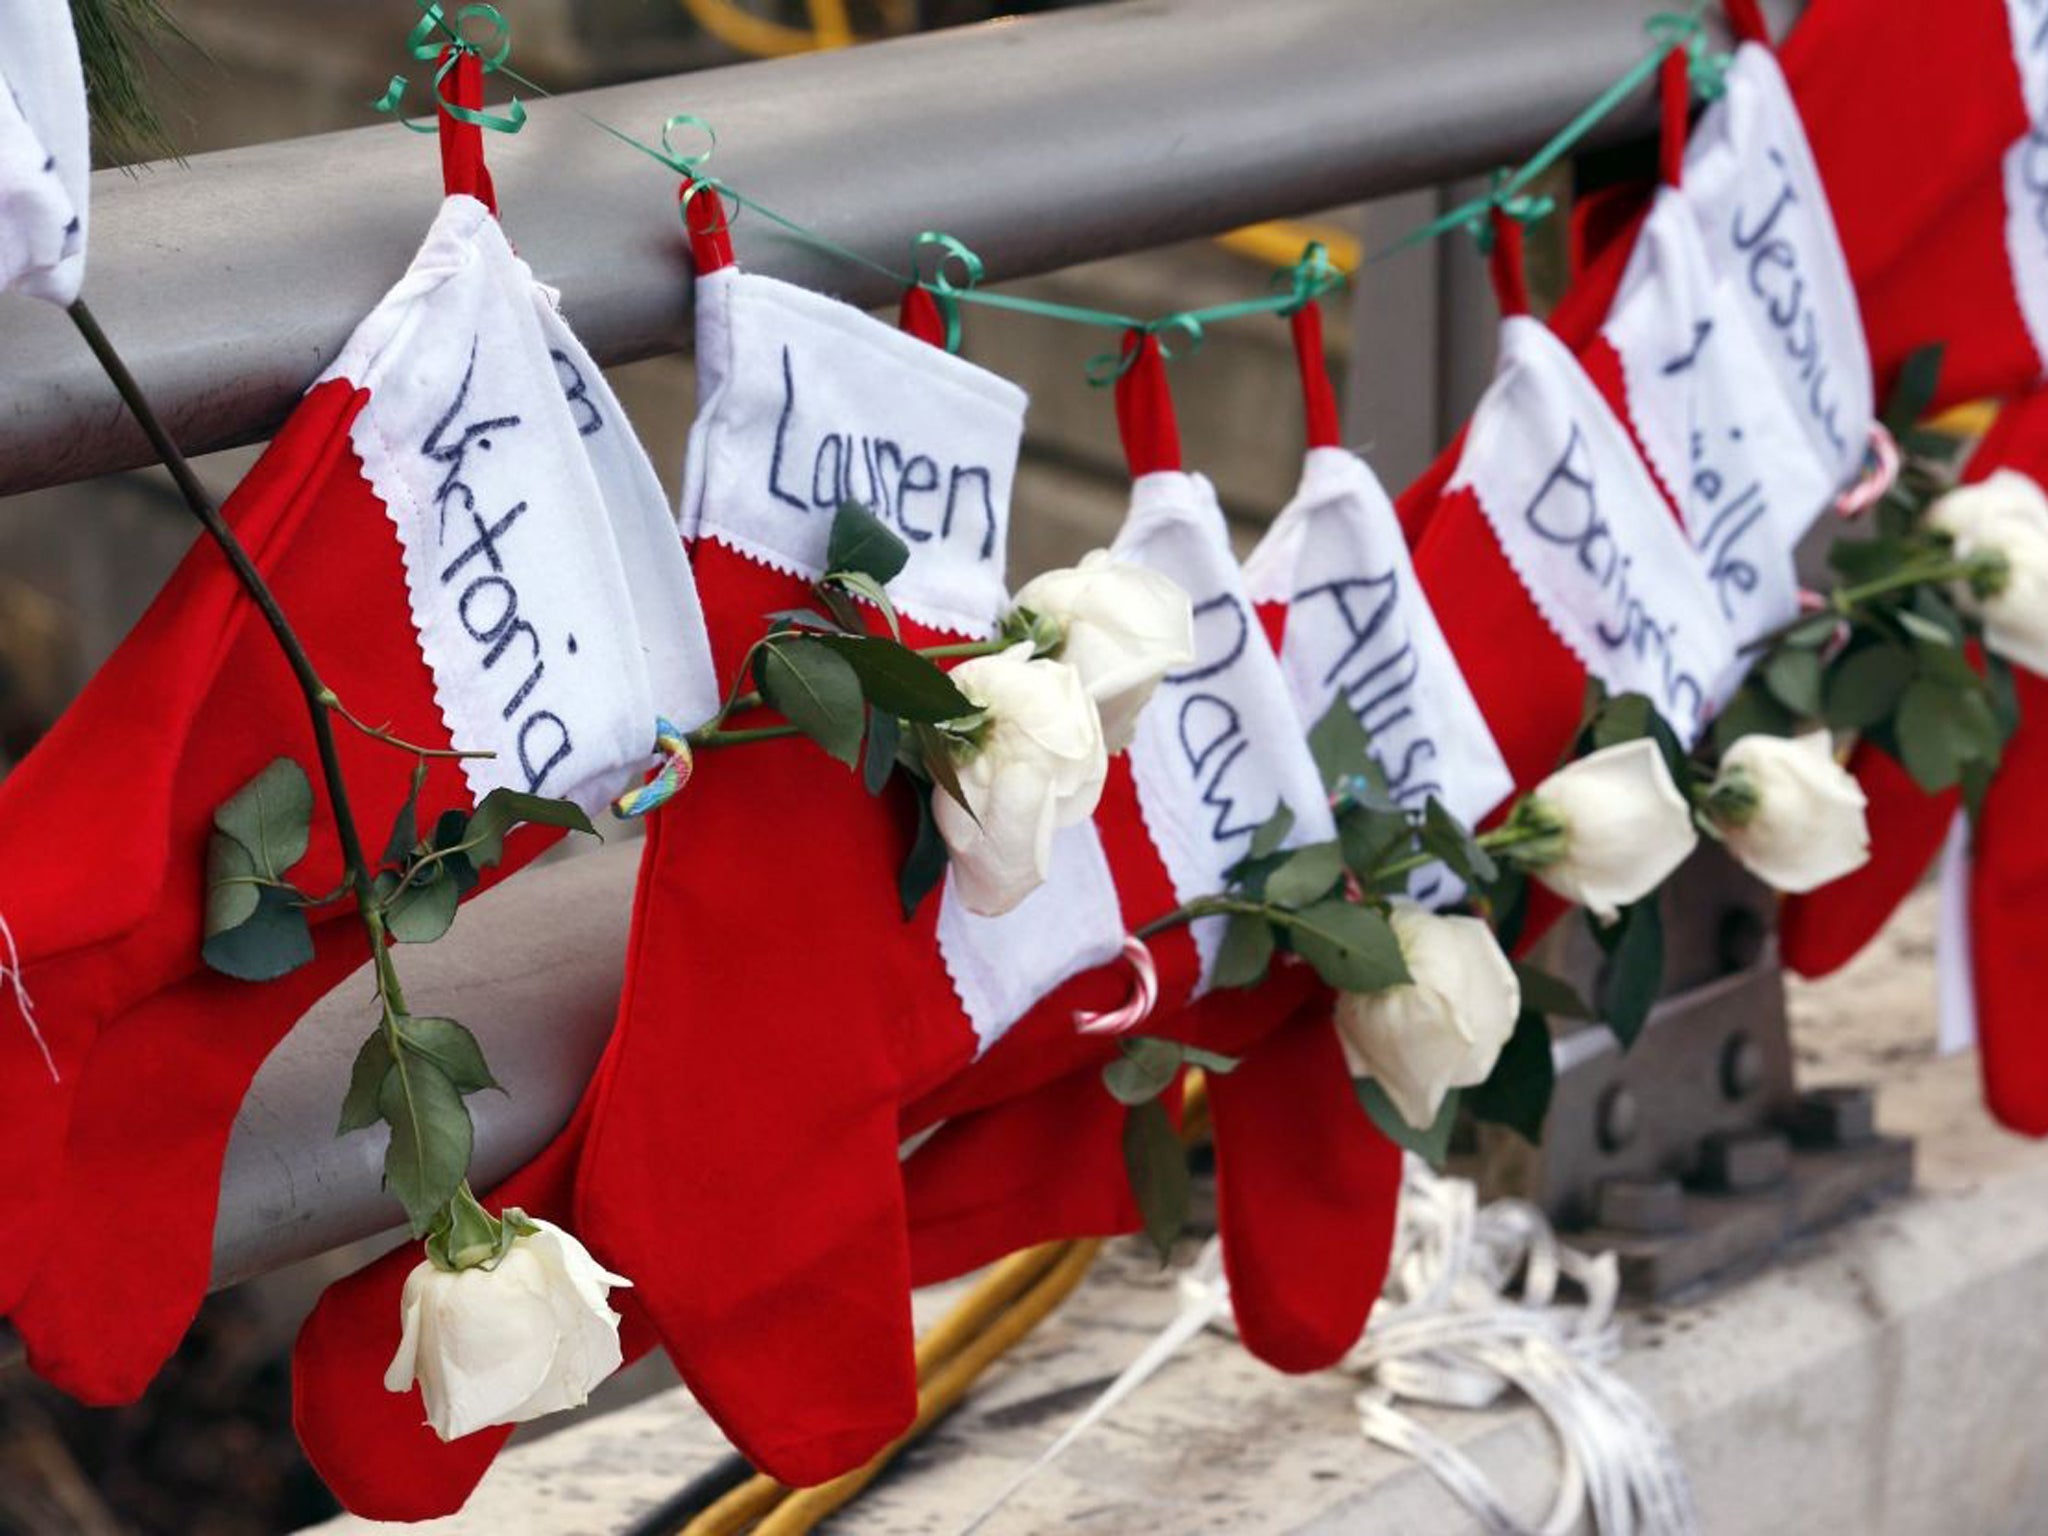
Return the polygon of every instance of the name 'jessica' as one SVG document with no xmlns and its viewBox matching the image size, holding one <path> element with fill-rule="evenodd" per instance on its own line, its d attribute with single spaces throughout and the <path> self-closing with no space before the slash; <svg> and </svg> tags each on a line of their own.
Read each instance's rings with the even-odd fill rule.
<svg viewBox="0 0 2048 1536">
<path fill-rule="evenodd" d="M 802 513 L 831 512 L 847 501 L 861 503 L 914 544 L 955 539 L 956 529 L 967 539 L 979 540 L 974 559 L 989 561 L 997 551 L 999 532 L 992 472 L 982 465 L 947 464 L 883 436 L 830 429 L 809 442 L 799 431 L 798 387 L 789 346 L 781 350 L 783 394 L 775 431 L 766 487 L 775 500 Z"/>
</svg>

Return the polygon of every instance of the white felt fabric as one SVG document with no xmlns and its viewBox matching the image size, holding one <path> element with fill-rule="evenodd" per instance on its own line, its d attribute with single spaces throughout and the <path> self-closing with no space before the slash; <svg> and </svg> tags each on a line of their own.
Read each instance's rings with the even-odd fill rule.
<svg viewBox="0 0 2048 1536">
<path fill-rule="evenodd" d="M 78 297 L 85 264 L 89 192 L 90 154 L 86 96 L 69 6 L 64 0 L 0 0 L 0 291 L 16 291 L 65 306 Z"/>
<path fill-rule="evenodd" d="M 1166 678 L 1140 717 L 1129 758 L 1146 828 L 1183 902 L 1224 891 L 1229 869 L 1245 856 L 1253 832 L 1284 802 L 1295 818 L 1284 847 L 1327 841 L 1336 835 L 1326 794 L 1276 658 L 1255 613 L 1212 486 L 1200 475 L 1164 470 L 1135 480 L 1130 513 L 1112 548 L 1118 558 L 1161 572 L 1181 585 L 1194 602 L 1196 661 Z M 1223 918 L 1205 918 L 1192 925 L 1206 985 L 1225 926 Z"/>
<path fill-rule="evenodd" d="M 1731 283 L 1730 293 L 1763 350 L 1789 412 L 1838 487 L 1861 472 L 1873 417 L 1871 366 L 1849 271 L 1808 141 L 1779 64 L 1768 48 L 1751 42 L 1740 47 L 1728 72 L 1726 93 L 1703 113 L 1688 143 L 1683 172 L 1687 200 L 1697 213 L 1711 262 Z"/>
<path fill-rule="evenodd" d="M 684 724 L 699 723 L 717 707 L 708 648 L 681 542 L 658 528 L 659 488 L 587 354 L 569 351 L 552 303 L 480 202 L 448 198 L 411 268 L 356 331 L 323 379 L 343 379 L 368 393 L 350 433 L 366 475 L 399 535 L 415 626 L 450 736 L 458 746 L 497 754 L 463 763 L 473 794 L 504 787 L 571 799 L 595 813 L 651 762 L 656 714 L 675 710 Z"/>
<path fill-rule="evenodd" d="M 972 913 L 959 901 L 949 872 L 936 929 L 942 957 L 977 1038 L 977 1055 L 991 1047 L 1036 1003 L 1069 978 L 1117 959 L 1125 933 L 1120 906 L 1108 862 L 1092 820 L 1055 831 L 1048 880 L 1012 910 L 995 918 Z"/>
<path fill-rule="evenodd" d="M 772 279 L 728 268 L 699 278 L 695 291 L 700 405 L 686 461 L 682 522 L 686 537 L 713 539 L 774 568 L 807 577 L 822 574 L 832 518 L 843 500 L 860 501 L 912 546 L 913 563 L 889 588 L 900 611 L 924 624 L 971 634 L 987 634 L 1006 601 L 1003 578 L 1009 504 L 1027 397 L 1012 384 L 844 304 Z"/>
<path fill-rule="evenodd" d="M 1734 281 L 1710 264 L 1692 208 L 1681 189 L 1661 188 L 1632 253 L 1603 333 L 1622 361 L 1629 419 L 1654 472 L 1681 513 L 1687 531 L 1704 561 L 1715 599 L 1740 645 L 1755 640 L 1796 616 L 1799 604 L 1794 548 L 1834 493 L 1834 475 L 1781 404 L 1770 364 L 1742 315 Z"/>
<path fill-rule="evenodd" d="M 1341 697 L 1369 735 L 1372 753 L 1399 804 L 1419 812 L 1433 796 L 1468 826 L 1484 818 L 1513 790 L 1512 777 L 1420 586 L 1393 505 L 1366 462 L 1346 449 L 1315 448 L 1306 457 L 1299 487 L 1244 565 L 1244 580 L 1253 603 L 1288 605 L 1279 659 L 1302 730 L 1310 730 Z M 1414 898 L 1437 904 L 1454 898 L 1457 890 L 1441 866 L 1417 873 Z"/>
<path fill-rule="evenodd" d="M 2001 166 L 2006 214 L 2004 236 L 2017 301 L 2044 373 L 2048 375 L 2048 7 L 2039 0 L 2006 0 L 2011 46 L 2030 128 L 2008 148 Z"/>
<path fill-rule="evenodd" d="M 1946 1056 L 1973 1048 L 1978 1035 L 1970 918 L 1970 828 L 1967 814 L 1959 811 L 1954 818 L 1939 861 L 1936 958 L 1937 962 L 1937 1054 Z"/>
<path fill-rule="evenodd" d="M 1396 800 L 1418 811 L 1432 795 L 1468 824 L 1484 818 L 1512 791 L 1512 778 L 1419 585 L 1393 505 L 1366 462 L 1345 449 L 1321 448 L 1309 451 L 1298 490 L 1244 565 L 1244 580 L 1252 602 L 1289 605 L 1279 662 L 1303 731 L 1313 728 L 1341 695 L 1361 721 Z"/>
<path fill-rule="evenodd" d="M 1685 742 L 1693 741 L 1736 676 L 1735 644 L 1700 562 L 1617 420 L 1568 350 L 1541 324 L 1524 316 L 1503 321 L 1497 375 L 1474 412 L 1462 456 L 1447 489 L 1472 489 L 1511 565 L 1547 623 L 1590 673 L 1615 691 L 1645 694 Z"/>
</svg>

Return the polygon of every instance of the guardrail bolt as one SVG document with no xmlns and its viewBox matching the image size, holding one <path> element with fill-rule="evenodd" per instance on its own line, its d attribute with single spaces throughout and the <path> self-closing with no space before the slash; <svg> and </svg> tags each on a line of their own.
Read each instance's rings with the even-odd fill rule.
<svg viewBox="0 0 2048 1536">
<path fill-rule="evenodd" d="M 1755 1091 L 1762 1083 L 1764 1075 L 1763 1051 L 1746 1031 L 1738 1031 L 1730 1036 L 1723 1048 L 1721 1063 L 1721 1083 L 1724 1094 L 1729 1100 L 1740 1100 Z"/>
<path fill-rule="evenodd" d="M 1798 1146 L 1819 1149 L 1848 1147 L 1871 1141 L 1876 1135 L 1874 1090 L 1862 1084 L 1813 1089 L 1802 1093 L 1786 1124 L 1794 1141 Z"/>
<path fill-rule="evenodd" d="M 1664 1235 L 1681 1231 L 1685 1228 L 1683 1190 L 1675 1179 L 1613 1177 L 1601 1181 L 1596 1196 L 1596 1222 L 1600 1226 L 1643 1236 Z"/>
<path fill-rule="evenodd" d="M 1791 1163 L 1791 1146 L 1783 1134 L 1766 1130 L 1715 1131 L 1701 1141 L 1700 1181 L 1705 1188 L 1724 1193 L 1759 1192 L 1776 1186 L 1788 1176 Z"/>
<path fill-rule="evenodd" d="M 1597 1135 L 1602 1148 L 1610 1153 L 1624 1149 L 1634 1138 L 1640 1125 L 1640 1104 L 1634 1093 L 1625 1085 L 1617 1083 L 1611 1086 L 1600 1098 L 1597 1114 Z"/>
</svg>

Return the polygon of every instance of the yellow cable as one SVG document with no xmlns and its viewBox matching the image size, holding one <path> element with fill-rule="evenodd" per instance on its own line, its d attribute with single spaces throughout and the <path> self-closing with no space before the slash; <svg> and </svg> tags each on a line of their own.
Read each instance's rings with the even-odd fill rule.
<svg viewBox="0 0 2048 1536">
<path fill-rule="evenodd" d="M 1321 242 L 1332 265 L 1347 275 L 1357 270 L 1363 255 L 1358 237 L 1337 226 L 1306 221 L 1278 220 L 1238 228 L 1215 238 L 1216 245 L 1272 268 L 1292 268 L 1301 258 L 1304 247 L 1311 241 Z"/>
<path fill-rule="evenodd" d="M 808 6 L 815 48 L 822 50 L 838 49 L 851 46 L 856 40 L 848 15 L 845 0 L 809 0 Z"/>
<path fill-rule="evenodd" d="M 1102 1243 L 1093 1239 L 1063 1245 L 1067 1251 L 1034 1285 L 938 1371 L 920 1392 L 918 1414 L 909 1430 L 868 1464 L 833 1481 L 791 1494 L 755 1528 L 754 1536 L 803 1536 L 867 1487 L 899 1452 L 952 1410 L 987 1368 L 1049 1316 L 1084 1279 Z"/>
<path fill-rule="evenodd" d="M 998 1262 L 918 1340 L 916 1358 L 920 1387 L 918 1411 L 909 1430 L 863 1467 L 812 1489 L 793 1490 L 759 1473 L 694 1518 L 680 1536 L 739 1536 L 753 1526 L 754 1536 L 791 1536 L 808 1531 L 863 1490 L 905 1446 L 919 1438 L 956 1405 L 987 1367 L 1031 1331 L 1077 1287 L 1102 1243 L 1094 1240 L 1040 1244 Z M 1210 1124 L 1205 1074 L 1191 1068 L 1183 1081 L 1182 1140 L 1193 1143 L 1206 1135 Z"/>
<path fill-rule="evenodd" d="M 793 27 L 752 14 L 735 0 L 679 0 L 683 7 L 705 32 L 737 51 L 758 57 L 777 57 L 813 51 L 821 46 L 818 34 L 809 28 Z"/>
</svg>

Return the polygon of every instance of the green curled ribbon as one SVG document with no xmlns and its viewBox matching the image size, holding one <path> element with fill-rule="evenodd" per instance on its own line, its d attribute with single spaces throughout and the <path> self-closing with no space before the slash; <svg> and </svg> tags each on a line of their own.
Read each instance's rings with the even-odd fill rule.
<svg viewBox="0 0 2048 1536">
<path fill-rule="evenodd" d="M 1289 315 L 1315 302 L 1325 295 L 1343 287 L 1347 280 L 1345 273 L 1333 263 L 1323 242 L 1310 240 L 1304 248 L 1302 257 L 1292 266 L 1274 275 L 1273 285 L 1287 287 L 1287 302 L 1280 312 Z"/>
<path fill-rule="evenodd" d="M 942 231 L 924 231 L 912 240 L 912 262 L 916 283 L 931 293 L 940 311 L 945 328 L 944 345 L 948 352 L 957 355 L 962 345 L 960 299 L 979 284 L 986 272 L 980 257 L 962 241 Z M 928 247 L 938 253 L 929 278 L 923 274 L 923 252 Z M 950 263 L 957 269 L 960 278 L 957 282 L 949 268 Z"/>
<path fill-rule="evenodd" d="M 1694 93 L 1703 101 L 1713 101 L 1725 94 L 1727 73 L 1732 63 L 1732 54 L 1713 50 L 1699 9 L 1684 13 L 1659 12 L 1646 19 L 1645 28 L 1659 48 L 1659 55 L 1681 49 L 1687 54 L 1689 79 Z"/>
<path fill-rule="evenodd" d="M 424 5 L 421 18 L 408 35 L 407 50 L 415 60 L 438 63 L 433 76 L 433 88 L 441 110 L 458 121 L 493 132 L 516 133 L 525 125 L 527 115 L 523 103 L 513 96 L 502 114 L 467 108 L 449 100 L 443 84 L 464 53 L 477 58 L 485 75 L 503 70 L 511 51 L 511 27 L 497 7 L 483 2 L 461 5 L 450 22 L 437 0 Z M 404 116 L 400 108 L 410 84 L 405 75 L 393 75 L 384 95 L 372 103 L 374 110 L 394 116 L 403 127 L 418 133 L 435 133 L 436 122 L 416 123 Z M 464 25 L 479 19 L 492 28 L 488 39 L 477 42 L 464 34 Z"/>
</svg>

